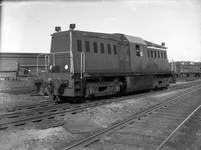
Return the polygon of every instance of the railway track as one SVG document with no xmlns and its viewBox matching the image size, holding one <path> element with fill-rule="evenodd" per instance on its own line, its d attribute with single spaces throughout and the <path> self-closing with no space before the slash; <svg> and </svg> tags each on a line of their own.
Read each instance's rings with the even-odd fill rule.
<svg viewBox="0 0 201 150">
<path fill-rule="evenodd" d="M 10 108 L 11 110 L 15 109 L 20 111 L 6 113 L 0 115 L 0 130 L 2 130 L 6 129 L 10 127 L 14 127 L 26 125 L 26 123 L 31 122 L 40 122 L 43 120 L 50 120 L 57 116 L 64 116 L 64 115 L 69 113 L 74 114 L 82 111 L 86 109 L 91 107 L 95 107 L 108 104 L 115 102 L 119 102 L 125 100 L 133 98 L 137 98 L 159 94 L 164 92 L 166 91 L 156 91 L 156 92 L 149 94 L 151 93 L 141 93 L 137 95 L 134 95 L 119 97 L 112 99 L 104 99 L 96 101 L 92 101 L 87 103 L 77 104 L 71 104 L 67 103 L 61 104 L 56 105 L 50 102 L 49 104 L 34 105 L 22 106 L 14 108 Z M 22 107 L 25 111 L 21 111 Z"/>
<path fill-rule="evenodd" d="M 179 137 L 180 132 L 185 132 L 185 130 L 189 130 L 191 127 L 196 128 L 194 127 L 199 128 L 201 128 L 199 122 L 201 115 L 201 105 L 200 105 L 187 117 L 186 118 L 170 135 L 160 144 L 156 150 L 162 150 L 162 148 L 168 147 L 170 149 L 174 149 L 178 147 L 182 148 L 183 144 L 182 146 L 181 143 L 175 140 L 175 139 Z M 195 135 L 196 133 L 194 132 L 198 130 L 190 130 L 191 132 L 193 131 Z M 190 141 L 189 139 L 188 141 Z M 186 140 L 185 141 L 186 143 Z"/>
<path fill-rule="evenodd" d="M 16 115 L 13 113 L 16 113 L 21 114 L 17 112 L 26 111 L 33 110 L 37 110 L 41 108 L 50 107 L 56 104 L 54 103 L 56 102 L 54 102 L 50 100 L 48 101 L 44 101 L 38 104 L 27 105 L 14 107 L 0 109 L 0 111 L 6 112 L 10 113 L 11 111 L 12 115 Z M 185 84 L 185 85 L 183 84 L 174 86 L 170 86 L 169 89 L 166 90 L 176 90 L 190 87 L 192 84 L 193 83 L 195 84 L 193 85 L 198 84 L 195 81 L 194 82 Z M 1 114 L 0 117 L 1 119 Z M 2 92 L 1 90 L 0 92 Z"/>
<path fill-rule="evenodd" d="M 8 129 L 10 127 L 14 127 L 23 126 L 30 122 L 34 123 L 38 122 L 42 122 L 44 120 L 52 120 L 57 116 L 64 116 L 64 115 L 69 113 L 73 114 L 79 112 L 80 112 L 88 108 L 108 104 L 113 102 L 117 102 L 125 100 L 132 98 L 138 98 L 148 96 L 150 96 L 154 94 L 159 94 L 167 91 L 165 90 L 161 91 L 157 91 L 150 94 L 151 93 L 142 93 L 137 95 L 133 95 L 115 98 L 116 99 L 105 100 L 105 99 L 97 101 L 92 101 L 88 103 L 79 104 L 75 104 L 71 105 L 67 103 L 68 104 L 61 104 L 55 105 L 51 102 L 47 102 L 46 104 L 41 104 L 24 106 L 20 106 L 15 108 L 10 108 L 10 110 L 15 110 L 15 112 L 12 112 L 0 115 L 0 130 Z M 173 89 L 178 89 L 175 87 L 173 87 Z"/>
<path fill-rule="evenodd" d="M 65 147 L 64 146 L 62 150 L 76 149 L 80 149 L 84 147 L 87 149 L 130 149 L 137 149 L 154 150 L 159 147 L 160 150 L 160 145 L 162 142 L 162 145 L 167 144 L 165 139 L 180 125 L 183 120 L 188 117 L 191 112 L 197 108 L 197 106 L 201 104 L 198 95 L 195 100 L 191 100 L 191 97 L 196 96 L 196 93 L 200 92 L 201 88 L 200 87 L 186 93 L 164 102 L 154 106 L 144 111 L 142 111 L 135 115 L 129 118 L 119 122 L 109 127 L 89 136 L 84 138 L 83 140 L 77 141 L 72 144 Z"/>
<path fill-rule="evenodd" d="M 0 111 L 6 112 L 8 113 L 12 112 L 10 113 L 17 112 L 25 111 L 41 108 L 48 107 L 56 104 L 54 103 L 56 102 L 50 101 L 43 101 L 37 104 L 35 104 L 20 106 L 12 107 L 0 109 Z"/>
<path fill-rule="evenodd" d="M 54 102 L 50 100 L 46 100 L 48 101 L 44 101 L 38 104 L 34 104 L 30 105 L 19 106 L 7 108 L 0 109 L 0 111 L 6 112 L 10 113 L 10 112 L 14 114 L 16 112 L 27 111 L 37 109 L 37 110 L 41 108 L 49 107 L 56 104 L 54 103 L 56 102 Z M 176 90 L 190 87 L 192 84 L 193 83 L 189 83 L 187 84 L 183 85 L 185 84 L 183 84 L 175 86 L 172 86 L 165 90 Z M 195 82 L 194 86 L 196 84 Z"/>
</svg>

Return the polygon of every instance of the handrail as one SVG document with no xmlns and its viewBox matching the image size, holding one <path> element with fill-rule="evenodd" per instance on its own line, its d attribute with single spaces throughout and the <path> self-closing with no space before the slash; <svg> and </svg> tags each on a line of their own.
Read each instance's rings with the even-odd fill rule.
<svg viewBox="0 0 201 150">
<path fill-rule="evenodd" d="M 80 68 L 81 72 L 80 78 L 82 79 L 83 78 L 83 74 L 85 71 L 85 53 L 83 52 L 81 52 L 81 70 Z"/>
<path fill-rule="evenodd" d="M 63 52 L 59 52 L 47 53 L 42 53 L 37 56 L 37 77 L 38 75 L 38 71 L 39 71 L 38 67 L 39 65 L 38 64 L 39 58 L 41 55 L 45 55 L 45 65 L 46 73 L 48 69 L 47 68 L 48 65 L 50 61 L 49 59 L 51 58 L 48 56 L 53 55 L 53 63 L 54 67 L 56 63 L 55 60 L 55 54 L 63 54 L 68 53 L 72 56 L 68 57 L 70 58 L 70 64 L 71 68 L 70 66 L 70 72 L 72 76 L 74 74 L 74 70 L 73 61 L 72 54 L 71 53 L 73 52 L 67 51 Z M 48 64 L 47 61 L 47 57 L 48 59 Z"/>
<path fill-rule="evenodd" d="M 46 70 L 46 54 L 45 56 L 45 72 Z"/>
<path fill-rule="evenodd" d="M 46 58 L 46 55 L 50 55 L 48 53 L 41 53 L 41 54 L 38 54 L 38 56 L 37 56 L 37 73 L 36 73 L 38 77 L 38 67 L 39 65 L 38 65 L 38 60 L 39 60 L 40 55 L 45 55 Z M 47 67 L 45 66 L 45 67 Z M 45 64 L 46 65 L 46 64 Z"/>
<path fill-rule="evenodd" d="M 83 73 L 85 73 L 85 53 L 83 53 L 83 57 L 84 55 L 83 60 Z"/>
<path fill-rule="evenodd" d="M 81 80 L 82 78 L 83 66 L 83 54 L 82 56 L 83 52 L 82 51 L 80 55 L 81 57 L 81 61 L 80 72 L 81 70 L 80 75 Z"/>
</svg>

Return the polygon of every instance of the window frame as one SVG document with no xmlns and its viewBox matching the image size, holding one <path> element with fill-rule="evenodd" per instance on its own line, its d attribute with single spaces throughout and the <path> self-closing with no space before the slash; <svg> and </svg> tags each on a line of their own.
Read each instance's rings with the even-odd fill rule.
<svg viewBox="0 0 201 150">
<path fill-rule="evenodd" d="M 90 42 L 89 41 L 85 41 L 85 50 L 86 52 L 90 52 Z"/>
<path fill-rule="evenodd" d="M 77 40 L 77 50 L 78 52 L 82 52 L 82 40 Z"/>
<path fill-rule="evenodd" d="M 98 43 L 97 42 L 93 42 L 94 53 L 98 53 Z"/>
<path fill-rule="evenodd" d="M 155 49 L 154 52 L 154 58 L 157 58 L 157 53 Z"/>
<path fill-rule="evenodd" d="M 135 47 L 136 52 L 136 56 L 141 57 L 140 52 L 140 45 L 136 44 Z"/>
<path fill-rule="evenodd" d="M 117 45 L 113 45 L 113 49 L 114 55 L 117 55 Z"/>
<path fill-rule="evenodd" d="M 101 51 L 102 54 L 106 53 L 104 51 L 104 43 L 100 43 Z"/>
<path fill-rule="evenodd" d="M 111 49 L 111 44 L 107 44 L 108 54 L 112 54 Z"/>
<path fill-rule="evenodd" d="M 164 51 L 164 59 L 167 59 L 166 51 Z"/>
<path fill-rule="evenodd" d="M 158 58 L 160 58 L 160 51 L 158 51 Z"/>
</svg>

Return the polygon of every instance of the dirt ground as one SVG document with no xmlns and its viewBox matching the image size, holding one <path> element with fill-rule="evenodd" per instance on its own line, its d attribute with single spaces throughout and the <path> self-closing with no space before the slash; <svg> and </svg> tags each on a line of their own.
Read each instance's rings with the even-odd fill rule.
<svg viewBox="0 0 201 150">
<path fill-rule="evenodd" d="M 72 125 L 76 124 L 81 125 L 85 125 L 87 124 L 92 126 L 95 125 L 101 128 L 106 128 L 110 125 L 120 120 L 127 118 L 133 114 L 165 100 L 181 93 L 184 93 L 190 89 L 184 89 L 186 90 L 181 90 L 169 92 L 153 96 L 141 98 L 129 99 L 125 101 L 121 102 L 115 102 L 111 104 L 100 106 L 93 108 L 89 108 L 81 113 L 73 114 L 68 114 L 62 118 L 58 118 L 59 120 L 63 120 L 67 121 L 67 125 Z M 81 134 L 75 134 L 71 133 L 68 129 L 61 126 L 53 128 L 43 129 L 38 129 L 33 126 L 31 126 L 25 129 L 13 129 L 0 131 L 0 150 L 55 150 L 61 147 L 67 143 L 71 143 L 71 141 L 84 138 Z M 16 95 L 5 93 L 0 93 L 0 108 L 10 107 L 23 104 L 29 104 L 36 103 L 42 101 L 37 98 L 33 97 L 28 94 L 24 95 Z M 18 83 L 14 86 L 19 86 L 24 84 L 28 86 L 33 86 L 32 82 L 26 82 L 28 81 L 22 83 Z M 12 85 L 7 84 L 5 88 L 10 88 Z"/>
<path fill-rule="evenodd" d="M 35 88 L 34 83 L 35 82 L 31 79 L 25 79 L 27 80 L 17 81 L 12 81 L 0 80 L 0 113 L 4 113 L 5 109 L 5 108 L 9 108 L 18 106 L 29 105 L 39 103 L 46 100 L 44 99 L 46 98 L 42 97 L 31 96 L 33 93 Z M 26 90 L 27 92 L 28 93 L 24 94 L 17 91 L 23 91 L 21 90 Z M 29 92 L 30 91 L 32 92 Z M 13 94 L 14 93 L 16 94 Z"/>
</svg>

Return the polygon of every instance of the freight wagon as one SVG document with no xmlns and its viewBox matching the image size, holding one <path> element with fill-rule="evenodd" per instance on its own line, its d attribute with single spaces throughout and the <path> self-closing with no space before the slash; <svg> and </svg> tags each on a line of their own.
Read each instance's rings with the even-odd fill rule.
<svg viewBox="0 0 201 150">
<path fill-rule="evenodd" d="M 174 62 L 170 62 L 169 65 L 172 71 L 174 71 L 177 77 L 191 77 L 189 76 L 197 77 L 201 76 L 201 62 L 184 61 L 183 61 L 178 61 Z"/>
</svg>

